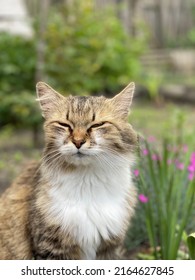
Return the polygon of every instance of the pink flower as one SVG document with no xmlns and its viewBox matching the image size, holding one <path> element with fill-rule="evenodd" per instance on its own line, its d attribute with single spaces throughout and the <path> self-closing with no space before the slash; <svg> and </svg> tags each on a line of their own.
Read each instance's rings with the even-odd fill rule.
<svg viewBox="0 0 195 280">
<path fill-rule="evenodd" d="M 177 161 L 176 166 L 179 170 L 183 170 L 184 168 L 184 163 L 178 162 Z"/>
<path fill-rule="evenodd" d="M 179 148 L 177 146 L 173 146 L 172 150 L 173 152 L 177 152 Z"/>
<path fill-rule="evenodd" d="M 193 152 L 190 159 L 191 164 L 195 166 L 195 152 Z"/>
<path fill-rule="evenodd" d="M 183 151 L 185 154 L 188 150 L 188 147 L 185 143 L 185 145 L 183 145 Z"/>
<path fill-rule="evenodd" d="M 138 197 L 141 203 L 147 203 L 149 199 L 148 198 L 148 197 L 143 194 L 140 194 Z"/>
<path fill-rule="evenodd" d="M 148 155 L 148 150 L 146 149 L 143 150 L 143 155 Z"/>
<path fill-rule="evenodd" d="M 139 175 L 139 170 L 135 169 L 134 172 L 134 174 L 137 178 Z"/>
<path fill-rule="evenodd" d="M 188 178 L 191 182 L 194 178 L 194 174 L 193 173 L 189 173 L 188 176 Z"/>
<path fill-rule="evenodd" d="M 191 164 L 188 166 L 188 171 L 191 172 L 195 172 L 195 166 Z"/>
<path fill-rule="evenodd" d="M 151 135 L 151 136 L 148 137 L 148 142 L 150 142 L 151 143 L 156 141 L 156 138 L 155 137 Z"/>
<path fill-rule="evenodd" d="M 190 163 L 188 167 L 189 175 L 188 173 L 188 178 L 191 182 L 195 177 L 195 152 L 193 152 L 190 159 Z"/>
<path fill-rule="evenodd" d="M 152 156 L 152 160 L 155 161 L 157 161 L 159 159 L 158 155 L 154 154 Z"/>
<path fill-rule="evenodd" d="M 171 165 L 172 161 L 171 159 L 167 159 L 167 164 L 170 165 Z"/>
</svg>

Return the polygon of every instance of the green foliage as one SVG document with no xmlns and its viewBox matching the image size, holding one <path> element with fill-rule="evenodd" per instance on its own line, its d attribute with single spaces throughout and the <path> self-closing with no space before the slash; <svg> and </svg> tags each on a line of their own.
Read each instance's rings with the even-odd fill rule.
<svg viewBox="0 0 195 280">
<path fill-rule="evenodd" d="M 18 36 L 1 33 L 0 36 L 0 50 L 1 54 L 0 59 L 0 127 L 9 123 L 16 125 L 23 126 L 34 127 L 40 121 L 40 117 L 36 113 L 36 107 L 34 95 L 35 89 L 35 70 L 36 60 L 35 45 L 33 41 L 22 38 Z"/>
<path fill-rule="evenodd" d="M 158 102 L 160 97 L 159 94 L 159 89 L 162 83 L 162 75 L 156 72 L 152 71 L 146 73 L 143 78 L 142 80 L 142 84 L 145 86 L 148 91 L 151 100 Z"/>
<path fill-rule="evenodd" d="M 33 41 L 22 38 L 18 36 L 12 35 L 5 33 L 0 33 L 0 54 L 1 52 L 0 61 L 0 92 L 12 94 L 18 93 L 24 90 L 34 91 L 35 77 L 35 68 L 36 60 L 35 45 Z"/>
<path fill-rule="evenodd" d="M 184 232 L 187 226 L 194 203 L 195 185 L 194 175 L 193 171 L 194 167 L 195 154 L 193 152 L 190 160 L 190 153 L 186 154 L 182 151 L 184 146 L 176 146 L 165 140 L 161 152 L 157 151 L 152 145 L 145 141 L 145 147 L 142 152 L 143 154 L 139 169 L 140 172 L 138 177 L 141 195 L 140 193 L 139 198 L 143 206 L 148 237 L 151 247 L 154 248 L 154 255 L 156 259 L 177 259 Z"/>
<path fill-rule="evenodd" d="M 67 92 L 72 92 L 77 94 L 81 94 L 101 92 L 110 92 L 119 88 L 137 77 L 140 69 L 139 58 L 145 47 L 145 37 L 141 36 L 138 38 L 131 38 L 126 34 L 122 25 L 112 10 L 103 10 L 96 12 L 92 6 L 92 1 L 74 1 L 74 5 L 65 5 L 59 11 L 53 10 L 49 18 L 47 29 L 45 36 L 47 48 L 46 62 L 46 73 L 53 86 L 60 87 Z"/>
<path fill-rule="evenodd" d="M 195 29 L 193 28 L 187 32 L 186 35 L 181 37 L 181 35 L 178 39 L 177 37 L 177 40 L 169 39 L 167 43 L 167 46 L 171 48 L 194 48 L 195 46 Z"/>
<path fill-rule="evenodd" d="M 30 128 L 37 126 L 40 122 L 41 118 L 40 113 L 38 110 L 37 104 L 35 102 L 35 97 L 29 92 L 20 92 L 22 93 L 8 94 L 4 94 L 4 95 L 0 93 L 0 126 L 6 125 L 7 124 L 11 124 L 17 126 L 23 127 Z"/>
<path fill-rule="evenodd" d="M 193 260 L 195 260 L 195 233 L 190 234 L 187 238 L 187 242 L 189 250 L 190 258 Z"/>
</svg>

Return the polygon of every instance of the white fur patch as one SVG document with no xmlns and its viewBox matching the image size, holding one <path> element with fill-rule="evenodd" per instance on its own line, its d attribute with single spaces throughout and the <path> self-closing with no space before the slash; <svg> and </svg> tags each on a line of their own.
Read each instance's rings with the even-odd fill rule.
<svg viewBox="0 0 195 280">
<path fill-rule="evenodd" d="M 112 161 L 112 165 L 94 164 L 94 165 L 78 167 L 77 171 L 65 174 L 60 173 L 51 179 L 51 189 L 49 190 L 50 202 L 50 215 L 55 218 L 64 230 L 69 232 L 75 239 L 83 250 L 83 259 L 95 259 L 97 249 L 100 244 L 100 237 L 102 236 L 105 240 L 109 239 L 109 235 L 116 236 L 120 235 L 124 221 L 128 214 L 127 206 L 125 208 L 127 195 L 131 190 L 131 185 L 130 164 L 126 162 L 120 165 L 116 160 L 116 164 Z M 113 170 L 113 166 L 117 167 Z"/>
</svg>

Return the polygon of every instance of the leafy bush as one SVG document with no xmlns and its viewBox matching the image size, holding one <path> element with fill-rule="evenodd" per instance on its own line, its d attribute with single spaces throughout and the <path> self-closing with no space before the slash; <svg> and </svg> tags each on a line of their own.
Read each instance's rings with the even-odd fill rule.
<svg viewBox="0 0 195 280">
<path fill-rule="evenodd" d="M 0 126 L 6 125 L 7 124 L 11 124 L 17 127 L 23 127 L 32 129 L 38 126 L 41 120 L 40 112 L 38 111 L 38 107 L 36 103 L 35 102 L 35 97 L 29 92 L 22 91 L 21 93 L 13 94 L 9 94 L 6 96 L 4 96 L 0 94 Z"/>
<path fill-rule="evenodd" d="M 5 33 L 0 33 L 0 51 L 2 55 L 0 57 L 0 66 L 1 64 L 0 73 L 0 127 L 9 123 L 22 126 L 34 127 L 40 120 L 36 114 L 36 105 L 34 101 L 35 99 L 34 95 L 35 91 L 35 70 L 36 60 L 35 45 L 33 41 L 22 38 L 18 36 L 12 35 Z"/>
<path fill-rule="evenodd" d="M 29 91 L 34 91 L 35 79 L 35 72 L 36 58 L 35 45 L 33 41 L 22 38 L 20 36 L 12 35 L 5 33 L 0 33 L 0 54 L 1 52 L 0 61 L 0 66 L 1 64 L 0 73 L 0 92 L 8 94 L 13 94 L 28 90 Z"/>
<path fill-rule="evenodd" d="M 137 77 L 140 69 L 139 58 L 145 47 L 145 37 L 141 36 L 138 38 L 131 38 L 126 34 L 122 25 L 112 10 L 108 10 L 98 11 L 98 13 L 94 10 L 90 1 L 74 1 L 74 5 L 64 5 L 59 11 L 53 10 L 50 16 L 45 36 L 47 48 L 46 62 L 46 72 L 50 81 L 53 86 L 60 87 L 67 92 L 72 92 L 77 94 L 81 94 L 103 92 L 110 92 L 113 90 L 118 90 L 119 87 L 126 84 Z"/>
</svg>

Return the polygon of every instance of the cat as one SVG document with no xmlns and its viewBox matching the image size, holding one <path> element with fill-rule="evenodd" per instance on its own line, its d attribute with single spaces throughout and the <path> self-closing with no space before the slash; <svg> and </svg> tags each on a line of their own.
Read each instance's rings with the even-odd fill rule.
<svg viewBox="0 0 195 280">
<path fill-rule="evenodd" d="M 36 85 L 39 104 L 44 118 L 45 147 L 43 152 L 43 156 L 39 163 L 34 162 L 28 166 L 9 188 L 1 195 L 0 202 L 0 259 L 62 259 L 66 260 L 95 259 L 118 259 L 123 258 L 123 244 L 126 233 L 137 202 L 137 195 L 132 178 L 132 166 L 136 158 L 137 134 L 128 122 L 128 115 L 134 92 L 134 83 L 130 83 L 124 90 L 112 98 L 106 98 L 102 96 L 96 97 L 72 96 L 66 97 L 57 92 L 44 82 L 40 82 Z"/>
</svg>

